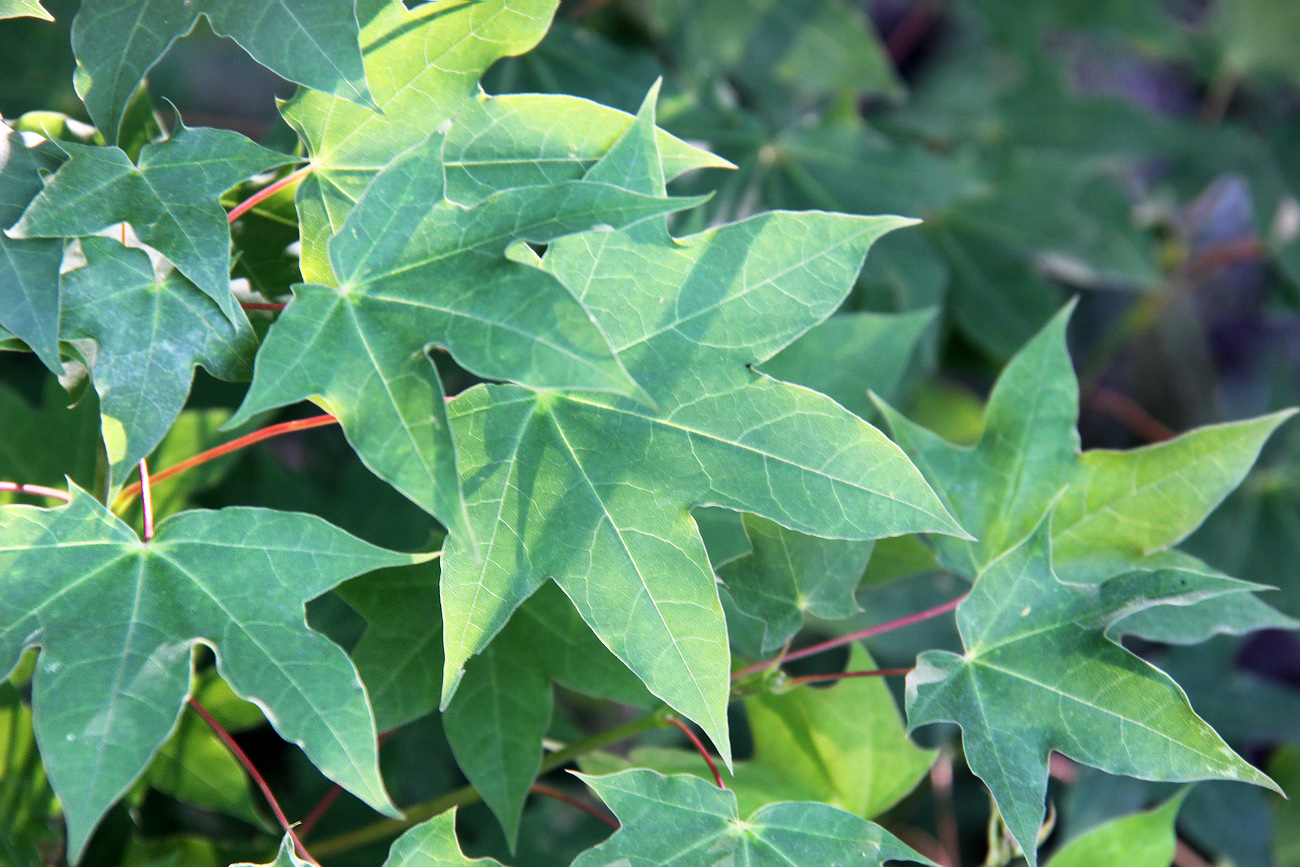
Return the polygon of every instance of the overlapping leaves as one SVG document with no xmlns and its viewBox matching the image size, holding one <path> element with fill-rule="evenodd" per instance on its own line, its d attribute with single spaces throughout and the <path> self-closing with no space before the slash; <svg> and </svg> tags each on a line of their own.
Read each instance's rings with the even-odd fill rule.
<svg viewBox="0 0 1300 867">
<path fill-rule="evenodd" d="M 375 548 L 310 515 L 255 509 L 183 512 L 161 522 L 153 539 L 146 542 L 89 495 L 74 486 L 71 504 L 53 510 L 11 505 L 0 510 L 0 671 L 11 671 L 26 647 L 41 646 L 32 695 L 36 733 L 44 766 L 65 810 L 69 854 L 75 861 L 100 817 L 144 768 L 175 725 L 190 686 L 190 652 L 199 641 L 214 648 L 222 675 L 239 693 L 262 704 L 283 737 L 302 746 L 322 772 L 340 782 L 377 809 L 392 810 L 378 773 L 374 721 L 356 670 L 341 649 L 306 627 L 303 604 L 346 578 L 379 567 L 411 562 L 415 558 Z"/>
<path fill-rule="evenodd" d="M 1267 437 L 1293 413 L 1285 411 L 1249 420 L 1199 428 L 1168 441 L 1129 451 L 1097 450 L 1081 453 L 1077 429 L 1079 392 L 1064 339 L 1072 304 L 1061 311 L 1009 362 L 990 395 L 981 440 L 969 449 L 952 445 L 878 401 L 894 436 L 922 470 L 948 506 L 978 540 L 933 539 L 942 564 L 970 579 L 1037 525 L 1056 494 L 1064 489 L 1053 523 L 1053 553 L 1057 572 L 1068 580 L 1099 581 L 1132 569 L 1185 569 L 1201 576 L 1215 571 L 1186 555 L 1168 550 L 1193 531 L 1249 471 Z M 1212 603 L 1213 614 L 1198 613 L 1187 622 L 1188 634 L 1203 634 L 1217 615 L 1223 627 L 1238 631 L 1280 623 L 1277 613 L 1252 596 Z M 1167 623 L 1162 638 L 1178 637 L 1179 630 Z"/>
<path fill-rule="evenodd" d="M 550 576 L 561 585 L 590 627 L 657 695 L 701 725 L 728 756 L 725 715 L 729 673 L 725 627 L 711 570 L 688 509 L 705 503 L 756 513 L 803 532 L 860 540 L 915 531 L 961 532 L 899 451 L 875 430 L 822 395 L 759 375 L 746 366 L 766 359 L 833 311 L 845 297 L 872 241 L 904 221 L 831 214 L 772 213 L 682 239 L 671 239 L 663 219 L 648 220 L 625 232 L 596 231 L 556 240 L 542 262 L 592 314 L 649 402 L 591 392 L 539 392 L 512 386 L 478 386 L 454 400 L 451 411 L 475 542 L 453 533 L 443 561 L 442 595 L 446 660 L 444 704 L 454 692 L 463 664 L 500 630 L 513 610 Z M 653 128 L 653 92 L 633 129 L 586 175 L 588 182 L 612 182 L 661 196 L 664 180 Z"/>
</svg>

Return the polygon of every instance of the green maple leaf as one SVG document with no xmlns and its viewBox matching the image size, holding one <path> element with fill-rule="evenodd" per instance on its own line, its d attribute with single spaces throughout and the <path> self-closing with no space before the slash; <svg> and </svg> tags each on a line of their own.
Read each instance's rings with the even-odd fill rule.
<svg viewBox="0 0 1300 867">
<path fill-rule="evenodd" d="M 727 758 L 728 653 L 724 620 L 711 568 L 689 509 L 702 504 L 753 512 L 805 533 L 861 539 L 918 531 L 961 532 L 901 453 L 883 435 L 822 395 L 768 378 L 750 370 L 825 317 L 842 302 L 873 240 L 905 220 L 815 213 L 772 213 L 679 240 L 669 237 L 664 220 L 648 220 L 625 232 L 594 231 L 551 243 L 544 265 L 570 288 L 597 320 L 633 377 L 653 400 L 653 405 L 606 394 L 531 390 L 513 386 L 479 386 L 457 397 L 450 407 L 475 543 L 453 532 L 444 555 L 442 593 L 446 666 L 442 704 L 450 701 L 465 661 L 488 644 L 516 607 L 550 577 L 562 587 L 596 635 L 661 698 L 703 727 Z M 587 175 L 589 181 L 610 181 L 659 196 L 664 185 L 653 122 L 653 90 L 634 127 Z"/>
<path fill-rule="evenodd" d="M 202 364 L 211 374 L 226 380 L 247 379 L 258 342 L 245 316 L 237 307 L 232 310 L 233 322 L 194 285 L 174 271 L 159 280 L 147 254 L 105 238 L 93 237 L 81 241 L 86 264 L 63 275 L 63 339 L 91 341 L 95 349 L 83 349 L 99 401 L 103 439 L 109 461 L 111 486 L 120 485 L 131 470 L 158 445 L 180 413 L 188 396 L 196 365 Z"/>
<path fill-rule="evenodd" d="M 238 182 L 267 169 L 293 162 L 295 158 L 263 148 L 232 130 L 181 127 L 164 141 L 145 144 L 135 164 L 121 148 L 93 146 L 64 141 L 56 142 L 68 157 L 10 231 L 15 237 L 46 238 L 89 236 L 119 222 L 130 223 L 140 240 L 159 251 L 233 319 L 237 306 L 230 291 L 230 236 L 226 216 L 219 203 L 220 194 Z"/>
<path fill-rule="evenodd" d="M 1186 788 L 1156 808 L 1110 821 L 1072 840 L 1055 854 L 1049 862 L 1049 867 L 1095 867 L 1102 864 L 1124 864 L 1130 867 L 1165 867 L 1173 863 L 1176 845 L 1175 820 L 1182 805 L 1191 790 Z"/>
<path fill-rule="evenodd" d="M 512 846 L 516 840 L 523 805 L 542 763 L 542 742 L 552 720 L 552 681 L 584 694 L 646 708 L 654 703 L 636 678 L 591 634 L 558 588 L 549 587 L 529 599 L 486 651 L 469 664 L 463 683 L 441 720 L 458 765 L 498 818 Z M 394 728 L 437 709 L 442 671 L 441 630 L 438 626 L 438 571 L 436 562 L 374 573 L 347 583 L 336 592 L 367 620 L 367 628 L 351 654 L 371 698 L 380 730 Z"/>
<path fill-rule="evenodd" d="M 1202 427 L 1162 443 L 1127 451 L 1094 450 L 1081 454 L 1077 429 L 1079 390 L 1064 341 L 1072 304 L 1060 311 L 1007 365 L 989 397 L 982 437 L 969 449 L 948 443 L 877 400 L 895 439 L 913 459 L 953 513 L 979 540 L 934 539 L 942 565 L 970 579 L 1038 524 L 1056 494 L 1064 489 L 1053 523 L 1053 557 L 1058 574 L 1070 581 L 1099 581 L 1150 562 L 1153 569 L 1175 568 L 1167 550 L 1189 535 L 1245 476 L 1269 435 L 1293 413 L 1286 411 L 1239 422 Z M 1265 605 L 1233 601 L 1222 615 L 1231 620 L 1247 606 L 1260 617 L 1259 626 L 1272 622 L 1275 613 Z M 1183 554 L 1179 565 L 1194 572 L 1214 571 Z M 1166 612 L 1149 618 L 1181 617 L 1180 612 Z"/>
<path fill-rule="evenodd" d="M 631 393 L 637 390 L 587 312 L 555 277 L 507 250 L 516 241 L 548 242 L 559 236 L 600 224 L 621 225 L 683 207 L 692 201 L 643 195 L 605 183 L 582 180 L 504 190 L 469 208 L 446 199 L 442 161 L 444 134 L 436 133 L 392 163 L 374 179 L 328 246 L 338 287 L 303 284 L 272 327 L 259 354 L 252 388 L 231 427 L 262 410 L 312 398 L 337 417 L 357 453 L 373 471 L 451 527 L 466 526 L 441 382 L 424 350 L 434 344 L 445 347 L 462 366 L 486 378 L 513 380 L 545 388 L 584 387 Z"/>
<path fill-rule="evenodd" d="M 134 93 L 146 74 L 178 38 L 190 32 L 201 15 L 205 16 L 216 34 L 234 39 L 258 62 L 284 78 L 315 89 L 333 93 L 367 107 L 374 105 L 366 84 L 359 48 L 356 0 L 269 0 L 253 8 L 236 0 L 140 0 L 126 4 L 111 0 L 85 0 L 73 22 L 72 43 L 78 64 L 75 84 L 92 119 L 108 141 L 116 144 L 123 116 Z"/>
<path fill-rule="evenodd" d="M 0 19 L 19 17 L 35 17 L 50 21 L 55 19 L 48 11 L 44 9 L 39 0 L 0 0 Z"/>
<path fill-rule="evenodd" d="M 185 512 L 163 520 L 148 543 L 85 492 L 73 486 L 71 504 L 53 510 L 14 505 L 0 509 L 0 672 L 10 672 L 26 647 L 41 646 L 32 697 L 42 761 L 66 814 L 70 858 L 78 858 L 99 818 L 142 771 L 175 726 L 189 689 L 191 650 L 200 641 L 215 650 L 221 674 L 239 694 L 260 704 L 284 739 L 300 744 L 321 771 L 379 810 L 393 812 L 378 774 L 375 727 L 362 685 L 344 651 L 306 627 L 303 604 L 354 574 L 419 559 L 373 547 L 313 516 L 248 508 Z"/>
<path fill-rule="evenodd" d="M 579 775 L 617 815 L 623 827 L 603 843 L 578 855 L 572 867 L 592 867 L 609 864 L 688 867 L 739 863 L 760 867 L 796 864 L 846 864 L 881 865 L 888 860 L 933 864 L 879 826 L 827 804 L 812 802 L 783 802 L 768 804 L 742 819 L 735 793 L 689 775 L 664 776 L 650 770 L 638 769 L 600 777 Z"/>
<path fill-rule="evenodd" d="M 546 32 L 558 0 L 457 0 L 405 10 L 400 3 L 362 0 L 363 52 L 375 99 L 382 113 L 370 112 L 325 93 L 301 92 L 282 109 L 285 118 L 305 140 L 313 169 L 298 187 L 297 203 L 302 229 L 302 273 L 309 282 L 333 282 L 324 241 L 337 232 L 370 180 L 397 155 L 423 141 L 429 130 L 455 117 L 446 148 L 448 198 L 470 205 L 503 188 L 556 183 L 579 178 L 629 126 L 631 119 L 626 113 L 574 97 L 532 94 L 485 97 L 478 89 L 478 79 L 498 58 L 530 50 Z M 661 132 L 661 145 L 669 175 L 704 166 L 726 166 L 730 164 Z"/>
<path fill-rule="evenodd" d="M 1024 540 L 988 565 L 956 613 L 964 654 L 927 650 L 907 677 L 907 714 L 911 728 L 935 722 L 954 722 L 962 727 L 964 751 L 969 768 L 989 786 L 1006 824 L 1035 866 L 1034 846 L 1044 815 L 1050 750 L 1108 772 L 1154 780 L 1233 779 L 1273 788 L 1272 781 L 1239 757 L 1192 710 L 1182 690 L 1171 678 L 1114 642 L 1107 629 L 1130 614 L 1157 605 L 1184 605 L 1255 586 L 1231 579 L 1176 570 L 1128 572 L 1097 584 L 1065 584 L 1056 576 L 1050 557 L 1050 516 Z"/>
<path fill-rule="evenodd" d="M 0 326 L 19 338 L 54 372 L 63 371 L 58 349 L 59 305 L 58 276 L 64 247 L 61 241 L 18 239 L 0 233 Z M 13 225 L 42 187 L 37 157 L 22 143 L 21 137 L 0 124 L 0 230 Z"/>
<path fill-rule="evenodd" d="M 885 812 L 915 788 L 934 762 L 935 751 L 920 749 L 908 740 L 896 702 L 882 678 L 846 678 L 827 688 L 798 687 L 745 699 L 746 720 L 754 742 L 753 758 L 737 762 L 727 786 L 735 792 L 741 812 L 752 812 L 773 801 L 821 801 L 867 819 Z M 689 774 L 713 780 L 697 750 L 635 747 L 625 759 L 606 753 L 591 754 L 579 762 L 584 773 L 608 773 L 640 765 L 666 774 Z M 854 644 L 845 671 L 870 670 L 876 666 L 865 649 Z"/>
</svg>

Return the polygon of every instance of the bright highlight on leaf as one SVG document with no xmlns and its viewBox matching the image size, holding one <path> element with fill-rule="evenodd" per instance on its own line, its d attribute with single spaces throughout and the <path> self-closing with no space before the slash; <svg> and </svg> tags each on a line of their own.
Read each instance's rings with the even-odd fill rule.
<svg viewBox="0 0 1300 867">
<path fill-rule="evenodd" d="M 1005 822 L 1035 866 L 1035 841 L 1043 820 L 1050 750 L 1111 773 L 1172 782 L 1229 778 L 1277 789 L 1269 778 L 1240 758 L 1191 708 L 1175 681 L 1107 637 L 1107 629 L 1127 615 L 1157 605 L 1190 605 L 1207 598 L 1249 589 L 1253 585 L 1211 575 L 1193 576 L 1184 572 L 1128 572 L 1098 584 L 1064 584 L 1052 570 L 1050 517 L 1021 542 L 987 566 L 956 613 L 965 653 L 923 652 L 907 681 L 907 714 L 911 728 L 935 722 L 955 722 L 962 727 L 964 751 L 969 768 L 989 786 Z"/>
<path fill-rule="evenodd" d="M 54 20 L 53 16 L 44 8 L 38 0 L 0 0 L 0 19 L 18 17 L 35 17 L 50 21 Z"/>
<path fill-rule="evenodd" d="M 836 864 L 881 865 L 887 860 L 934 864 L 878 826 L 827 804 L 812 802 L 779 802 L 766 805 L 746 817 L 740 817 L 734 793 L 693 776 L 666 776 L 641 768 L 601 777 L 579 775 L 617 815 L 623 827 L 608 840 L 578 856 L 573 867 L 619 864 L 676 867 L 723 863 L 751 864 L 760 867 L 796 864 Z"/>
<path fill-rule="evenodd" d="M 0 508 L 0 671 L 10 673 L 27 647 L 41 647 L 32 699 L 42 760 L 66 815 L 69 857 L 76 861 L 99 819 L 145 767 L 176 724 L 190 686 L 191 650 L 201 641 L 216 652 L 220 673 L 240 695 L 259 703 L 284 739 L 300 744 L 320 770 L 380 811 L 393 811 L 378 774 L 375 727 L 362 685 L 345 652 L 306 626 L 303 604 L 353 575 L 419 558 L 373 547 L 310 515 L 249 508 L 184 512 L 163 520 L 148 543 L 82 490 L 73 487 L 71 504 L 50 510 L 18 505 Z"/>
</svg>

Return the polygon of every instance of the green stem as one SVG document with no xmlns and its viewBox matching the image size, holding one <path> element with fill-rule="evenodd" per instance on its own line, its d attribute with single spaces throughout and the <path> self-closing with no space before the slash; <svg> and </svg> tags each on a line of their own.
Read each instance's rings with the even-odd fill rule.
<svg viewBox="0 0 1300 867">
<path fill-rule="evenodd" d="M 444 812 L 453 807 L 464 806 L 481 800 L 481 796 L 473 786 L 466 786 L 435 798 L 412 806 L 404 810 L 404 819 L 383 819 L 357 829 L 313 843 L 312 852 L 318 858 L 332 856 L 392 836 Z M 648 715 L 592 736 L 546 756 L 539 767 L 541 774 L 566 764 L 572 760 L 610 745 L 665 725 L 672 714 L 668 708 L 662 708 Z"/>
</svg>

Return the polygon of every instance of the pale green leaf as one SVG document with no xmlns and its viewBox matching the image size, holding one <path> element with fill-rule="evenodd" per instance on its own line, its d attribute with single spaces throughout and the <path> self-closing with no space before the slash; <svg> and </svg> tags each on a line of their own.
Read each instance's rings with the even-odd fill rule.
<svg viewBox="0 0 1300 867">
<path fill-rule="evenodd" d="M 162 521 L 148 543 L 87 494 L 74 486 L 71 504 L 53 510 L 11 505 L 0 510 L 0 671 L 11 670 L 25 648 L 39 644 L 41 652 L 33 684 L 33 704 L 42 760 L 66 813 L 70 858 L 77 859 L 98 819 L 143 770 L 175 725 L 189 690 L 191 650 L 199 641 L 214 648 L 222 676 L 243 696 L 260 704 L 283 737 L 301 745 L 318 768 L 377 809 L 392 811 L 378 774 L 374 724 L 359 677 L 343 650 L 307 628 L 303 605 L 351 575 L 415 559 L 370 546 L 310 515 L 254 509 L 185 512 Z"/>
<path fill-rule="evenodd" d="M 745 699 L 745 711 L 754 742 L 754 758 L 737 762 L 727 785 L 736 795 L 741 813 L 749 813 L 775 801 L 821 801 L 867 819 L 883 813 L 909 793 L 924 778 L 934 759 L 934 751 L 917 748 L 906 736 L 902 719 L 888 686 L 879 678 L 847 678 L 825 689 L 802 686 Z M 647 767 L 666 774 L 687 773 L 712 781 L 711 773 L 696 750 L 639 747 L 622 760 L 609 754 L 595 754 L 579 762 L 585 772 L 609 772 L 635 766 Z M 853 645 L 846 671 L 870 670 L 876 665 L 861 645 Z"/>
<path fill-rule="evenodd" d="M 705 728 L 725 758 L 729 652 L 717 588 L 689 509 L 700 504 L 754 512 L 803 533 L 862 540 L 920 530 L 961 533 L 913 468 L 883 435 L 821 394 L 770 379 L 750 370 L 827 316 L 843 301 L 872 241 L 904 220 L 816 213 L 773 213 L 680 239 L 670 238 L 662 218 L 644 221 L 628 231 L 590 232 L 551 243 L 544 264 L 590 310 L 631 374 L 654 403 L 585 392 L 536 392 L 512 386 L 475 387 L 450 404 L 476 547 L 454 532 L 444 553 L 442 594 L 446 661 L 443 704 L 451 698 L 466 660 L 486 646 L 516 608 L 550 576 L 562 587 L 599 638 L 661 698 Z M 634 128 L 586 176 L 662 195 L 664 181 L 653 130 L 653 93 Z"/>
<path fill-rule="evenodd" d="M 1131 613 L 1160 604 L 1190 604 L 1214 596 L 1241 591 L 1244 584 L 1210 574 L 1199 576 L 1184 572 L 1129 572 L 1099 584 L 1072 585 L 1059 582 L 1051 567 L 1049 517 L 1021 543 L 988 565 L 956 613 L 965 653 L 923 652 L 907 681 L 907 714 L 912 728 L 934 722 L 955 722 L 963 728 L 963 749 L 970 769 L 988 785 L 1009 828 L 1035 866 L 1035 843 L 1044 814 L 1050 750 L 1108 772 L 1154 780 L 1233 779 L 1273 788 L 1271 780 L 1239 757 L 1192 711 L 1182 690 L 1164 674 L 1106 637 L 1107 627 Z"/>
<path fill-rule="evenodd" d="M 50 21 L 55 19 L 41 4 L 39 0 L 0 0 L 0 19 L 19 17 L 35 17 Z"/>
<path fill-rule="evenodd" d="M 146 74 L 178 38 L 188 33 L 203 14 L 217 34 L 235 39 L 258 62 L 284 78 L 365 105 L 373 106 L 360 57 L 356 0 L 268 0 L 259 4 L 256 12 L 237 0 L 136 0 L 127 4 L 110 0 L 84 0 L 73 23 L 72 44 L 78 63 L 76 87 L 95 123 L 110 143 L 117 143 L 121 121 L 134 92 Z"/>
<path fill-rule="evenodd" d="M 1110 864 L 1131 867 L 1167 867 L 1173 862 L 1176 840 L 1174 823 L 1180 808 L 1190 789 L 1185 789 L 1157 808 L 1111 821 L 1071 841 L 1053 856 L 1049 862 L 1049 867 L 1093 867 Z"/>
<path fill-rule="evenodd" d="M 475 864 L 500 866 L 499 862 L 489 858 L 467 858 L 461 850 L 455 834 L 456 807 L 414 827 L 406 832 L 393 843 L 383 867 L 458 867 Z"/>
<path fill-rule="evenodd" d="M 580 854 L 573 862 L 574 867 L 617 864 L 632 867 L 699 867 L 706 865 L 745 864 L 757 867 L 787 867 L 792 864 L 879 865 L 888 860 L 933 864 L 879 826 L 827 804 L 812 802 L 783 802 L 768 804 L 742 818 L 734 793 L 693 776 L 664 776 L 650 770 L 636 769 L 600 777 L 580 776 L 617 815 L 623 827 L 603 843 Z"/>
<path fill-rule="evenodd" d="M 63 340 L 89 340 L 94 347 L 83 351 L 99 401 L 103 439 L 111 468 L 111 484 L 116 488 L 158 444 L 181 412 L 189 393 L 196 365 L 201 365 L 215 376 L 228 380 L 246 379 L 251 372 L 257 339 L 242 311 L 235 306 L 228 317 L 190 282 L 174 271 L 159 280 L 147 254 L 107 238 L 93 237 L 81 241 L 86 264 L 62 275 Z"/>
<path fill-rule="evenodd" d="M 238 182 L 267 169 L 295 161 L 293 157 L 263 148 L 232 130 L 181 127 L 166 140 L 145 145 L 135 163 L 118 147 L 98 147 L 63 141 L 57 143 L 69 156 L 11 230 L 14 236 L 51 238 L 89 236 L 120 222 L 128 222 L 142 241 L 159 251 L 233 319 L 237 309 L 230 288 L 230 236 L 226 216 L 219 203 L 220 194 Z"/>
<path fill-rule="evenodd" d="M 63 254 L 63 243 L 49 239 L 16 239 L 0 233 L 0 326 L 25 342 L 47 367 L 58 374 L 62 369 L 58 351 L 59 303 L 58 276 Z M 42 187 L 36 158 L 23 143 L 21 137 L 0 123 L 0 230 L 13 225 Z"/>
</svg>

